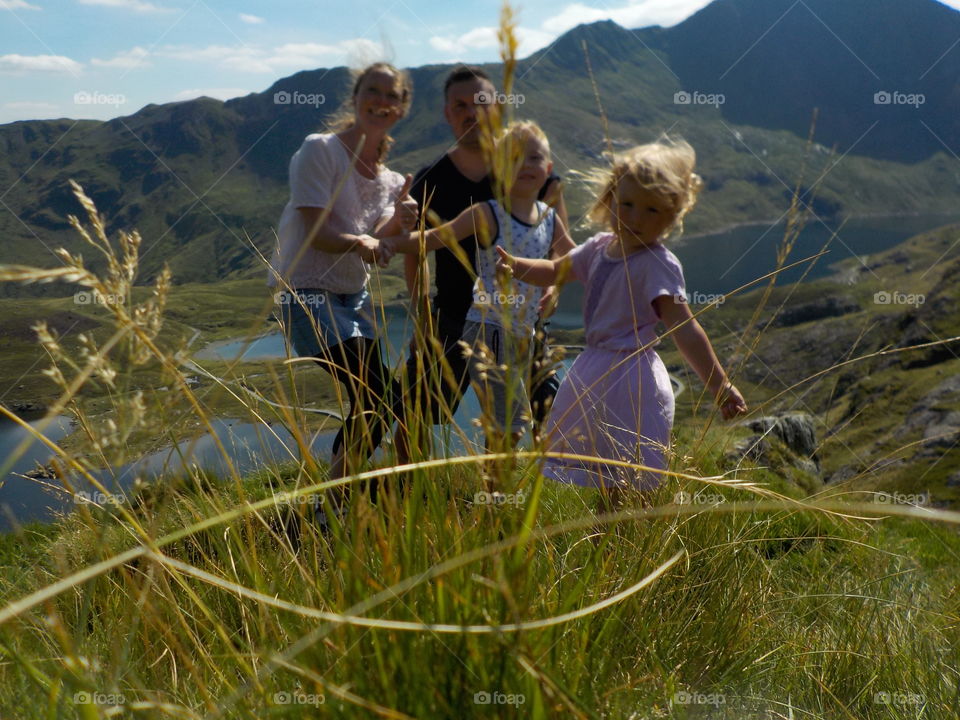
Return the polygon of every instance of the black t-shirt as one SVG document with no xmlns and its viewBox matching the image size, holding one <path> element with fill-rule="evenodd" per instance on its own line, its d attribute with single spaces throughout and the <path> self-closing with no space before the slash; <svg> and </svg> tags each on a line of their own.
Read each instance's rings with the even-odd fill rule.
<svg viewBox="0 0 960 720">
<path fill-rule="evenodd" d="M 486 201 L 494 197 L 488 176 L 477 182 L 473 182 L 458 170 L 448 155 L 444 154 L 440 160 L 417 173 L 410 194 L 418 203 L 422 211 L 429 198 L 429 207 L 445 222 L 451 221 L 474 203 Z M 434 300 L 434 307 L 443 315 L 453 322 L 462 322 L 472 303 L 474 278 L 448 248 L 440 248 L 435 251 L 435 279 L 437 291 Z M 474 235 L 460 242 L 472 265 L 475 269 L 477 242 Z"/>
<path fill-rule="evenodd" d="M 485 177 L 478 182 L 473 182 L 459 171 L 448 155 L 444 154 L 436 163 L 420 170 L 416 175 L 410 194 L 423 210 L 429 197 L 430 207 L 445 223 L 451 221 L 473 204 L 493 199 L 493 192 L 489 177 Z M 471 274 L 449 249 L 440 248 L 435 251 L 435 279 L 437 291 L 433 303 L 441 317 L 454 324 L 462 324 L 473 301 L 473 290 L 475 274 Z M 476 265 L 477 240 L 474 235 L 460 242 L 475 271 Z M 561 179 L 553 173 L 541 189 L 541 200 L 552 181 Z"/>
</svg>

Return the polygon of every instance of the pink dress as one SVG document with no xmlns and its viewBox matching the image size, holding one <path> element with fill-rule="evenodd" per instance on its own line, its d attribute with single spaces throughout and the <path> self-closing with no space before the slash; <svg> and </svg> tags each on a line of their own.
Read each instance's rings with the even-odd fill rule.
<svg viewBox="0 0 960 720">
<path fill-rule="evenodd" d="M 653 348 L 660 342 L 654 328 L 659 320 L 651 302 L 662 295 L 686 296 L 680 261 L 660 243 L 640 250 L 624 258 L 611 258 L 605 251 L 614 234 L 600 233 L 572 251 L 572 274 L 585 285 L 583 312 L 587 346 L 574 363 L 560 387 L 546 424 L 547 450 L 601 458 L 593 462 L 548 458 L 542 474 L 555 480 L 590 487 L 628 485 L 647 490 L 659 485 L 659 476 L 639 473 L 602 462 L 606 459 L 632 462 L 665 470 L 674 412 L 673 390 L 666 369 Z"/>
</svg>

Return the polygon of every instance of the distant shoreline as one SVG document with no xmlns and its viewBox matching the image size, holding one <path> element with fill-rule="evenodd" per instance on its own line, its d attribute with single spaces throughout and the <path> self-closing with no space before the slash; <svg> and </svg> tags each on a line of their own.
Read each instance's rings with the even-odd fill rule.
<svg viewBox="0 0 960 720">
<path fill-rule="evenodd" d="M 716 230 L 692 234 L 685 234 L 678 238 L 676 242 L 681 243 L 686 240 L 694 240 L 723 234 L 741 228 L 755 226 L 767 226 L 784 223 L 785 216 L 781 216 L 779 219 L 753 220 L 731 223 Z M 901 218 L 927 216 L 942 216 L 947 217 L 960 215 L 960 213 L 942 212 L 914 212 L 910 213 L 866 213 L 846 215 L 842 216 L 838 219 L 830 219 L 830 223 L 852 220 L 876 218 Z"/>
</svg>

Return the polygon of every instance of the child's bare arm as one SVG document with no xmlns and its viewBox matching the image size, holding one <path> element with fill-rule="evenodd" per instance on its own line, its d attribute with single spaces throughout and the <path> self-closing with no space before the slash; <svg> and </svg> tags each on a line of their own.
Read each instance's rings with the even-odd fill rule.
<svg viewBox="0 0 960 720">
<path fill-rule="evenodd" d="M 564 256 L 576 247 L 567 230 L 565 217 L 566 213 L 560 214 L 558 205 L 556 213 L 556 220 L 554 226 L 554 233 L 548 257 L 553 260 Z M 544 292 L 540 302 L 539 308 L 542 318 L 550 317 L 555 310 L 558 302 L 559 288 L 555 285 L 551 285 Z M 563 199 L 561 194 L 558 201 L 562 206 Z"/>
<path fill-rule="evenodd" d="M 519 280 L 536 286 L 547 287 L 562 283 L 569 279 L 571 261 L 568 254 L 556 260 L 544 259 L 533 259 L 517 257 L 511 255 L 498 245 L 495 249 L 498 254 L 497 268 L 501 271 L 512 275 Z"/>
<path fill-rule="evenodd" d="M 459 247 L 459 242 L 473 235 L 477 236 L 479 241 L 489 237 L 489 229 L 492 225 L 492 212 L 486 203 L 475 203 L 460 214 L 454 220 L 424 232 L 425 248 L 427 252 L 443 247 L 456 251 Z M 395 252 L 416 255 L 420 249 L 420 235 L 418 231 L 393 236 L 384 240 Z"/>
<path fill-rule="evenodd" d="M 669 330 L 670 334 L 681 353 L 707 387 L 708 392 L 716 399 L 724 419 L 729 419 L 747 411 L 747 405 L 739 390 L 730 382 L 720 363 L 704 330 L 693 316 L 686 302 L 679 302 L 672 296 L 660 296 L 653 301 L 654 309 Z"/>
</svg>

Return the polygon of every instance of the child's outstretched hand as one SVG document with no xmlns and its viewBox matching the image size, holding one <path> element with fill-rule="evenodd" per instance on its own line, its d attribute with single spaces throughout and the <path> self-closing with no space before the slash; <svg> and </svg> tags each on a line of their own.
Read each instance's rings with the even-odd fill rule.
<svg viewBox="0 0 960 720">
<path fill-rule="evenodd" d="M 513 276 L 513 270 L 515 263 L 515 258 L 505 251 L 500 245 L 494 246 L 498 256 L 496 267 L 498 273 L 511 277 Z"/>
<path fill-rule="evenodd" d="M 724 420 L 728 420 L 739 415 L 746 413 L 747 409 L 747 405 L 741 393 L 732 383 L 728 383 L 721 391 L 717 398 L 717 402 Z"/>
</svg>

